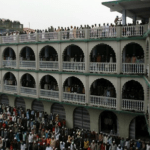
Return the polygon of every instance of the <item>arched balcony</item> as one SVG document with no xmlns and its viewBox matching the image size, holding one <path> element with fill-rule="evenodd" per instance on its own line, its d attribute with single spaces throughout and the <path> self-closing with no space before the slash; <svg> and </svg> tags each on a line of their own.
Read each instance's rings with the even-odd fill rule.
<svg viewBox="0 0 150 150">
<path fill-rule="evenodd" d="M 90 56 L 90 72 L 94 72 L 103 73 L 107 72 L 108 73 L 112 73 L 116 72 L 116 56 L 114 51 L 109 45 L 103 44 L 98 44 L 100 45 L 96 45 L 92 50 Z"/>
<path fill-rule="evenodd" d="M 23 75 L 21 79 L 21 92 L 22 94 L 35 95 L 37 94 L 36 85 L 36 84 L 35 80 L 33 76 L 27 73 Z"/>
<path fill-rule="evenodd" d="M 140 45 L 136 43 L 131 43 L 127 45 L 126 45 L 123 50 L 122 57 L 122 72 L 125 74 L 145 74 L 145 70 L 144 51 L 142 47 Z"/>
<path fill-rule="evenodd" d="M 122 109 L 126 110 L 135 111 L 144 111 L 144 91 L 142 86 L 139 82 L 132 80 L 124 84 L 122 91 Z"/>
<path fill-rule="evenodd" d="M 63 101 L 65 101 L 77 103 L 85 103 L 85 89 L 83 83 L 80 81 L 81 80 L 75 77 L 69 77 L 69 79 L 68 77 L 64 83 L 63 88 Z"/>
<path fill-rule="evenodd" d="M 55 78 L 49 75 L 44 76 L 41 80 L 40 85 L 41 86 L 40 91 L 40 97 L 48 98 L 49 99 L 54 99 L 58 100 L 59 98 L 59 91 L 58 84 Z"/>
<path fill-rule="evenodd" d="M 45 70 L 58 70 L 59 66 L 58 68 L 58 55 L 56 51 L 53 47 L 49 46 L 45 46 L 44 49 L 43 47 L 40 53 L 40 60 L 39 65 L 40 69 Z"/>
<path fill-rule="evenodd" d="M 10 72 L 9 72 L 5 74 L 4 77 L 4 91 L 17 92 L 17 81 L 15 76 L 13 76 L 15 75 Z"/>
<path fill-rule="evenodd" d="M 105 107 L 109 108 L 113 108 L 116 109 L 116 92 L 115 88 L 111 82 L 105 79 L 98 79 L 92 83 L 90 90 L 91 94 L 90 92 L 90 104 L 94 106 Z"/>
<path fill-rule="evenodd" d="M 63 57 L 63 71 L 67 71 L 80 72 L 84 72 L 85 68 L 85 65 L 84 54 L 81 48 L 75 45 L 71 45 L 69 46 L 64 50 Z"/>
<path fill-rule="evenodd" d="M 25 47 L 21 50 L 20 57 L 20 68 L 27 69 L 36 69 L 35 55 L 34 52 L 30 47 L 27 46 Z"/>
<path fill-rule="evenodd" d="M 5 49 L 3 53 L 3 67 L 10 68 L 16 68 L 16 55 L 13 49 L 9 47 Z"/>
</svg>

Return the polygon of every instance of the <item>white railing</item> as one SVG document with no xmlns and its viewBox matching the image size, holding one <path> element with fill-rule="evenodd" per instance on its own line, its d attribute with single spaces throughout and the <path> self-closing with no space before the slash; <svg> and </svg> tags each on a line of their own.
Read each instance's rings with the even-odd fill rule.
<svg viewBox="0 0 150 150">
<path fill-rule="evenodd" d="M 36 42 L 36 35 L 38 34 L 33 33 L 35 34 L 23 34 L 19 35 L 19 42 Z"/>
<path fill-rule="evenodd" d="M 137 25 L 133 26 L 123 26 L 122 29 L 122 35 L 123 37 L 136 36 L 142 36 L 144 33 L 144 26 L 142 25 Z"/>
<path fill-rule="evenodd" d="M 76 71 L 81 72 L 85 70 L 85 62 L 63 62 L 63 70 L 68 71 Z"/>
<path fill-rule="evenodd" d="M 11 35 L 9 36 L 2 36 L 2 43 L 17 43 L 18 42 L 17 39 L 17 35 Z"/>
<path fill-rule="evenodd" d="M 116 98 L 108 97 L 98 96 L 90 95 L 90 104 L 92 105 L 105 107 L 110 108 L 116 108 Z"/>
<path fill-rule="evenodd" d="M 85 103 L 85 94 L 83 94 L 71 93 L 63 92 L 63 101 L 73 102 L 78 103 Z"/>
<path fill-rule="evenodd" d="M 137 100 L 123 99 L 122 102 L 122 109 L 129 110 L 142 111 L 144 111 L 144 99 L 143 101 L 141 100 Z"/>
<path fill-rule="evenodd" d="M 16 66 L 16 60 L 3 60 L 3 67 L 11 67 L 15 68 Z"/>
<path fill-rule="evenodd" d="M 36 62 L 34 61 L 20 61 L 20 67 L 29 68 L 31 68 L 35 69 L 36 67 Z"/>
<path fill-rule="evenodd" d="M 125 73 L 141 74 L 144 74 L 145 72 L 145 64 L 143 63 L 123 63 L 122 66 L 122 72 Z"/>
<path fill-rule="evenodd" d="M 4 85 L 4 90 L 6 91 L 17 92 L 17 86 L 9 85 Z"/>
<path fill-rule="evenodd" d="M 44 33 L 39 33 L 39 41 L 45 41 L 54 40 L 58 40 L 58 32 L 46 32 Z"/>
<path fill-rule="evenodd" d="M 61 36 L 62 40 L 73 39 L 84 39 L 85 37 L 85 30 L 81 29 L 81 30 L 72 29 L 74 30 L 66 31 L 62 31 L 61 34 L 62 38 Z"/>
<path fill-rule="evenodd" d="M 112 27 L 102 26 L 104 27 L 90 29 L 89 32 L 90 39 L 91 38 L 112 38 L 117 36 L 116 31 L 116 27 Z"/>
<path fill-rule="evenodd" d="M 58 61 L 40 61 L 39 64 L 40 69 L 49 70 L 58 70 Z"/>
<path fill-rule="evenodd" d="M 19 91 L 23 94 L 36 95 L 37 91 L 36 93 L 36 88 L 22 87 L 21 86 L 21 91 Z"/>
<path fill-rule="evenodd" d="M 40 97 L 52 98 L 57 99 L 59 98 L 59 91 L 48 90 L 40 89 Z"/>
<path fill-rule="evenodd" d="M 113 72 L 116 72 L 116 63 L 103 63 L 91 62 L 90 65 L 90 72 L 111 72 L 109 73 Z"/>
</svg>

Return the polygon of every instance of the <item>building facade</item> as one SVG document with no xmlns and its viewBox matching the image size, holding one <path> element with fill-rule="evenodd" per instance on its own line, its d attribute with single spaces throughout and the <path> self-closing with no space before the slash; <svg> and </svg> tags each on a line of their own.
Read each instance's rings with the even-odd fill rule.
<svg viewBox="0 0 150 150">
<path fill-rule="evenodd" d="M 85 29 L 72 33 L 70 31 L 45 33 L 30 35 L 17 35 L 12 38 L 10 37 L 1 37 L 0 52 L 0 85 L 1 103 L 17 107 L 21 106 L 25 109 L 33 109 L 37 111 L 45 111 L 50 114 L 50 113 L 59 114 L 61 119 L 66 119 L 67 125 L 69 128 L 76 127 L 82 128 L 97 132 L 112 133 L 124 137 L 138 138 L 144 136 L 149 136 L 149 109 L 150 75 L 149 77 L 150 63 L 150 35 L 149 24 L 143 25 L 135 25 L 133 30 L 138 29 L 136 33 L 130 30 L 132 34 L 125 32 L 130 27 L 126 26 L 119 26 L 113 27 L 113 31 Z"/>
</svg>

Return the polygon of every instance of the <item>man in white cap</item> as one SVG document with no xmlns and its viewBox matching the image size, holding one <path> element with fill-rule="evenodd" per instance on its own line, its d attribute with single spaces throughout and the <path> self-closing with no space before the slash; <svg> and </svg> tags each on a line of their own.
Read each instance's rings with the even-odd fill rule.
<svg viewBox="0 0 150 150">
<path fill-rule="evenodd" d="M 96 150 L 96 144 L 94 140 L 93 140 L 91 144 L 91 150 Z"/>
<path fill-rule="evenodd" d="M 117 150 L 117 145 L 116 145 L 114 140 L 111 146 L 110 145 L 110 150 Z"/>
</svg>

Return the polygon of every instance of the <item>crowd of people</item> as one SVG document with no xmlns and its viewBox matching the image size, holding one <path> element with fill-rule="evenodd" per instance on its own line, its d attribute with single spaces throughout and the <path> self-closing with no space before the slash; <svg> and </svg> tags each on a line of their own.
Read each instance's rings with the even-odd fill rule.
<svg viewBox="0 0 150 150">
<path fill-rule="evenodd" d="M 25 112 L 25 109 L 21 107 L 15 108 L 17 107 L 5 106 L 4 104 L 0 104 L 0 150 L 80 150 L 137 150 L 150 150 L 150 143 L 147 143 L 143 140 L 135 140 L 127 138 L 122 138 L 118 136 L 106 133 L 87 130 L 86 129 L 72 128 L 67 128 L 65 119 L 60 118 L 58 114 L 52 114 L 48 115 L 47 112 L 41 112 L 33 110 L 27 109 Z"/>
</svg>

